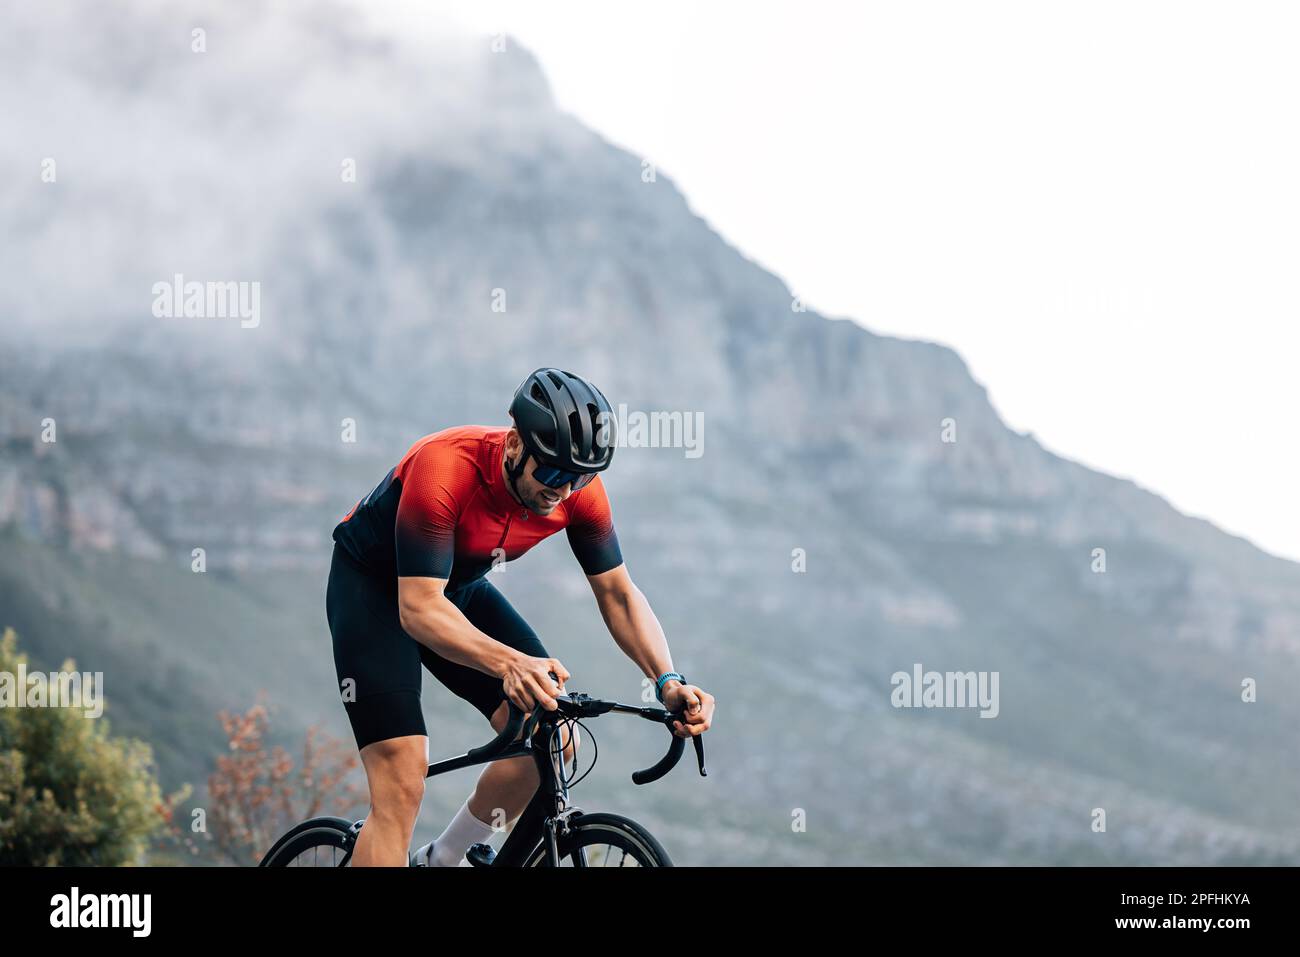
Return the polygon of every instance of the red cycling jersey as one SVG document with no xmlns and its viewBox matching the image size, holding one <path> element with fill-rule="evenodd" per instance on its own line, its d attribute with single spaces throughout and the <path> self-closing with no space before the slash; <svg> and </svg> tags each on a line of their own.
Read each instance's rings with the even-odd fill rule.
<svg viewBox="0 0 1300 957">
<path fill-rule="evenodd" d="M 501 471 L 508 427 L 461 426 L 420 438 L 367 497 L 359 502 L 334 529 L 333 539 L 363 566 L 379 574 L 447 579 L 450 592 L 483 576 L 497 560 L 513 560 L 550 535 L 564 528 L 574 554 L 586 574 L 595 575 L 623 564 L 606 493 L 599 477 L 558 505 L 549 515 L 539 516 L 513 499 Z"/>
</svg>

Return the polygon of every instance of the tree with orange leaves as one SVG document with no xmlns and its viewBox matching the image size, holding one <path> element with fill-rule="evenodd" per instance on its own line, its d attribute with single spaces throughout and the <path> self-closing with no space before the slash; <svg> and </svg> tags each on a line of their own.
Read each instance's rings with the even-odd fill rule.
<svg viewBox="0 0 1300 957">
<path fill-rule="evenodd" d="M 352 744 L 329 736 L 315 726 L 308 728 L 298 765 L 283 747 L 266 745 L 269 727 L 269 709 L 259 703 L 240 715 L 223 711 L 218 715 L 229 743 L 230 754 L 217 757 L 215 772 L 208 779 L 213 844 L 219 852 L 236 864 L 256 863 L 278 835 L 300 820 L 319 815 L 327 803 L 332 807 L 365 806 L 365 786 L 347 779 L 360 763 Z"/>
</svg>

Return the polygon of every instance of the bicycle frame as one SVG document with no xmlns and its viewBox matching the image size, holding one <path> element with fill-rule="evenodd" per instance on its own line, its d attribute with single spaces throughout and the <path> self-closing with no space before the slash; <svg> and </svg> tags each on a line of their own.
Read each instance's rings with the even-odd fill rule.
<svg viewBox="0 0 1300 957">
<path fill-rule="evenodd" d="M 428 765 L 426 778 L 473 765 L 531 755 L 538 770 L 539 786 L 489 866 L 511 867 L 523 865 L 531 851 L 542 841 L 546 843 L 548 862 L 551 866 L 559 866 L 558 835 L 564 833 L 567 817 L 576 810 L 569 802 L 569 790 L 563 771 L 563 749 L 551 749 L 552 737 L 573 719 L 613 712 L 633 714 L 671 727 L 671 720 L 680 720 L 682 714 L 651 708 L 643 708 L 595 699 L 578 693 L 559 696 L 557 711 L 547 711 L 539 706 L 525 722 L 521 711 L 510 703 L 507 724 L 494 740 L 465 754 Z M 685 740 L 674 735 L 668 753 L 654 767 L 633 773 L 634 784 L 648 783 L 666 774 L 677 762 L 684 748 Z M 695 736 L 694 741 L 701 775 L 705 775 L 702 740 Z M 571 734 L 575 725 L 569 724 Z"/>
<path fill-rule="evenodd" d="M 473 749 L 465 754 L 429 765 L 426 778 L 473 765 L 531 755 L 538 770 L 539 786 L 490 865 L 504 867 L 521 866 L 529 853 L 545 838 L 547 845 L 548 861 L 553 867 L 559 864 L 557 836 L 566 810 L 572 810 L 568 803 L 569 791 L 562 773 L 555 765 L 562 760 L 562 748 L 552 757 L 551 740 L 563 718 L 558 719 L 545 712 L 535 713 L 523 727 L 531 732 L 520 741 L 507 733 L 520 730 L 519 722 L 510 720 L 497 739 L 481 748 Z M 501 748 L 498 742 L 507 737 L 506 747 Z"/>
<path fill-rule="evenodd" d="M 528 854 L 536 847 L 539 840 L 545 840 L 549 866 L 559 866 L 558 834 L 563 832 L 565 811 L 570 811 L 568 787 L 562 771 L 563 747 L 553 753 L 551 745 L 553 735 L 559 732 L 558 722 L 542 720 L 538 723 L 529 740 L 529 747 L 539 774 L 539 786 L 492 862 L 491 866 L 512 867 L 522 866 Z M 568 733 L 575 733 L 572 725 Z"/>
<path fill-rule="evenodd" d="M 556 709 L 549 712 L 539 704 L 528 718 L 512 703 L 508 703 L 507 721 L 495 738 L 486 745 L 428 766 L 426 778 L 469 766 L 530 755 L 537 766 L 539 785 L 498 853 L 489 858 L 487 852 L 471 848 L 467 858 L 477 866 L 523 866 L 539 845 L 544 847 L 547 865 L 559 866 L 559 838 L 571 831 L 571 819 L 583 812 L 569 804 L 569 792 L 563 760 L 563 749 L 552 749 L 552 740 L 563 724 L 572 732 L 578 720 L 615 712 L 635 715 L 667 727 L 672 737 L 667 753 L 654 766 L 631 773 L 633 784 L 641 785 L 656 781 L 674 768 L 685 749 L 685 739 L 673 732 L 672 723 L 685 720 L 683 712 L 636 706 L 602 700 L 577 692 L 555 695 Z M 307 847 L 327 846 L 345 851 L 343 859 L 331 866 L 348 866 L 365 819 L 353 821 L 335 817 L 316 817 L 298 824 L 280 837 L 265 854 L 260 866 L 282 866 L 293 859 L 279 855 L 286 845 L 313 831 L 328 832 L 333 840 L 317 840 Z M 702 736 L 692 736 L 701 777 L 706 775 Z M 576 863 L 587 863 L 581 840 L 575 844 Z M 593 818 L 617 818 L 617 815 L 596 814 Z M 635 823 L 622 818 L 624 824 L 640 829 Z M 658 853 L 666 862 L 667 854 L 660 848 Z"/>
</svg>

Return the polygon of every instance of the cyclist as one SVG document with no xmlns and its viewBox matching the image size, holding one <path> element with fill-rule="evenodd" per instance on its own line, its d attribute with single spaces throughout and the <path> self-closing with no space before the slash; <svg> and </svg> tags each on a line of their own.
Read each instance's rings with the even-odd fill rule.
<svg viewBox="0 0 1300 957">
<path fill-rule="evenodd" d="M 420 703 L 421 665 L 458 696 L 473 704 L 499 732 L 507 721 L 507 698 L 527 712 L 538 704 L 552 711 L 570 673 L 484 575 L 498 562 L 516 559 L 543 539 L 563 529 L 615 644 L 655 683 L 658 699 L 670 710 L 685 709 L 685 719 L 673 727 L 684 738 L 709 729 L 715 698 L 674 671 L 663 629 L 624 565 L 600 473 L 613 457 L 612 411 L 604 395 L 583 377 L 547 367 L 530 374 L 515 393 L 509 412 L 514 427 L 462 426 L 420 438 L 372 492 L 337 525 L 327 592 L 327 612 L 340 688 L 367 777 L 371 806 L 352 858 L 353 865 L 404 865 L 424 790 L 429 745 Z M 417 851 L 410 862 L 426 866 L 457 866 L 469 847 L 521 813 L 540 783 L 532 759 L 525 757 L 488 764 L 471 794 L 439 837 Z M 568 741 L 564 759 L 572 760 L 573 742 Z"/>
</svg>

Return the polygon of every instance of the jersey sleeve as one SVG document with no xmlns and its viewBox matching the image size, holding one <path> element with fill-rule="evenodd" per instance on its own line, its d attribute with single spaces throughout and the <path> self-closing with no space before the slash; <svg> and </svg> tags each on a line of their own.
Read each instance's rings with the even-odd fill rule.
<svg viewBox="0 0 1300 957">
<path fill-rule="evenodd" d="M 450 577 L 454 559 L 455 533 L 467 486 L 472 486 L 474 476 L 472 463 L 460 461 L 456 451 L 430 443 L 416 452 L 406 469 L 396 515 L 394 536 L 397 577 L 428 577 L 446 579 Z"/>
<path fill-rule="evenodd" d="M 613 522 L 610 504 L 602 482 L 598 477 L 572 498 L 572 506 L 566 532 L 573 552 L 586 575 L 596 575 L 622 565 L 623 560 Z"/>
</svg>

